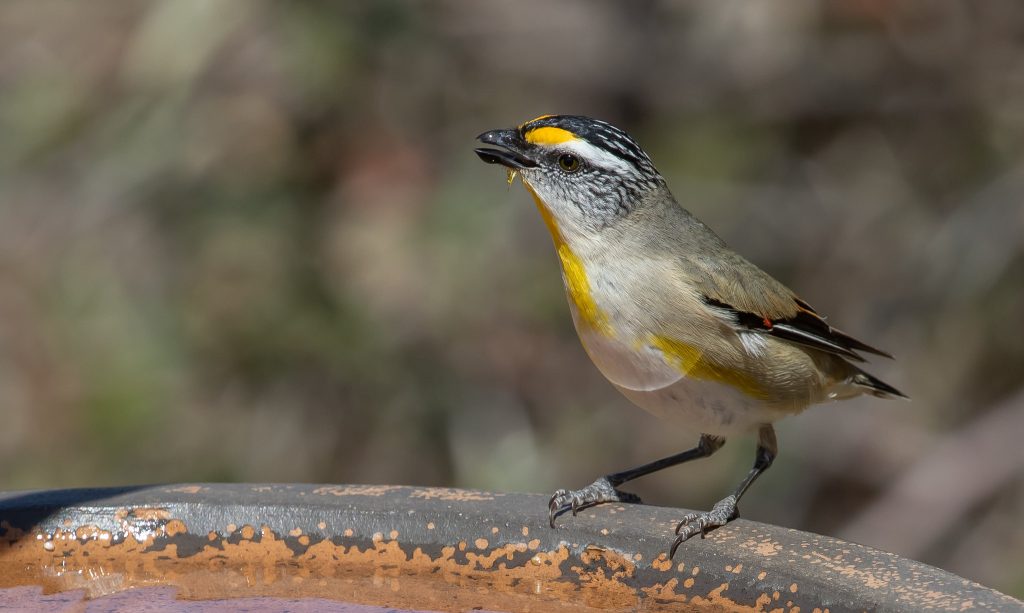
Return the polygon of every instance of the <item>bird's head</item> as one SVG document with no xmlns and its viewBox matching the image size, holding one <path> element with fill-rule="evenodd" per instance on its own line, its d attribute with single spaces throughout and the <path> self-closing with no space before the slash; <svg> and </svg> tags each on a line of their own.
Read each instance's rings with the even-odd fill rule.
<svg viewBox="0 0 1024 613">
<path fill-rule="evenodd" d="M 510 181 L 517 173 L 537 201 L 542 213 L 550 215 L 559 227 L 586 233 L 595 232 L 613 225 L 634 210 L 651 190 L 664 188 L 665 183 L 648 156 L 627 133 L 605 122 L 581 116 L 559 115 L 545 115 L 527 122 L 513 129 L 495 130 L 483 133 L 477 138 L 482 142 L 502 148 L 479 148 L 474 151 L 484 162 L 503 165 L 509 169 Z"/>
</svg>

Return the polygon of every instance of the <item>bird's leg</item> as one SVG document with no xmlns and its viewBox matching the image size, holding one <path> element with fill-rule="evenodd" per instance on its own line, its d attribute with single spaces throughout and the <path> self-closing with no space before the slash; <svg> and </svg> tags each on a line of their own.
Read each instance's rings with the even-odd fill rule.
<svg viewBox="0 0 1024 613">
<path fill-rule="evenodd" d="M 601 477 L 591 484 L 579 490 L 560 489 L 554 493 L 549 502 L 549 524 L 554 529 L 556 517 L 570 509 L 574 516 L 582 509 L 605 502 L 641 502 L 638 496 L 627 492 L 618 491 L 617 487 L 626 482 L 683 462 L 710 456 L 724 444 L 725 438 L 702 434 L 698 446 L 677 454 L 637 467 Z"/>
<path fill-rule="evenodd" d="M 715 504 L 711 511 L 700 513 L 691 513 L 685 516 L 676 527 L 677 536 L 670 550 L 669 559 L 673 558 L 679 545 L 699 533 L 702 538 L 710 531 L 725 524 L 739 516 L 737 505 L 739 500 L 752 483 L 771 465 L 777 454 L 777 442 L 773 427 L 769 424 L 761 425 L 755 462 L 752 469 L 732 494 Z"/>
</svg>

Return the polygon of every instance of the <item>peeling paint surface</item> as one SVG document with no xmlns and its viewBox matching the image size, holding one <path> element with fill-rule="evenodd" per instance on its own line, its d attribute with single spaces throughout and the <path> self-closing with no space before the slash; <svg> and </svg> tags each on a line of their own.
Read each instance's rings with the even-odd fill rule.
<svg viewBox="0 0 1024 613">
<path fill-rule="evenodd" d="M 739 520 L 681 548 L 673 561 L 664 554 L 682 510 L 635 505 L 597 506 L 551 530 L 547 525 L 546 496 L 461 490 L 357 485 L 256 485 L 182 484 L 170 486 L 0 494 L 0 589 L 0 603 L 15 590 L 44 599 L 66 591 L 100 599 L 155 589 L 182 602 L 209 603 L 214 601 L 267 598 L 303 604 L 294 610 L 321 610 L 324 602 L 417 610 L 616 611 L 645 610 L 790 611 L 1024 611 L 1020 601 L 935 568 L 868 548 L 815 535 Z"/>
</svg>

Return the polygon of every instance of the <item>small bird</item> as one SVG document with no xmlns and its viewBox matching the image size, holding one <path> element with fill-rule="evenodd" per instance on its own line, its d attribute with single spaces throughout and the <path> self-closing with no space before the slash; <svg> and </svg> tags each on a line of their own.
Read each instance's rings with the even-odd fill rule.
<svg viewBox="0 0 1024 613">
<path fill-rule="evenodd" d="M 710 456 L 724 445 L 727 435 L 757 432 L 758 442 L 754 466 L 734 491 L 707 512 L 687 514 L 677 525 L 669 556 L 690 537 L 704 535 L 738 517 L 737 503 L 755 479 L 771 465 L 778 451 L 773 422 L 816 403 L 868 394 L 883 398 L 908 397 L 853 364 L 865 361 L 859 352 L 893 357 L 830 326 L 805 300 L 731 249 L 713 231 L 679 204 L 649 157 L 627 133 L 603 121 L 574 115 L 544 115 L 512 129 L 487 131 L 476 138 L 497 148 L 474 149 L 483 162 L 506 166 L 509 184 L 518 176 L 531 195 L 553 239 L 574 325 L 587 354 L 603 375 L 630 401 L 660 418 L 701 433 L 696 447 L 644 465 L 603 476 L 581 490 L 556 490 L 549 503 L 549 522 L 553 529 L 558 515 L 606 502 L 640 502 L 637 496 L 617 489 L 623 483 L 683 462 Z"/>
</svg>

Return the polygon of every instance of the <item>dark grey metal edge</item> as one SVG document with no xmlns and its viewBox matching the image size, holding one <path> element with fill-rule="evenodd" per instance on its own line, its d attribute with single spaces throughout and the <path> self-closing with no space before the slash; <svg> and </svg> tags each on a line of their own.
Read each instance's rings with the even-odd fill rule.
<svg viewBox="0 0 1024 613">
<path fill-rule="evenodd" d="M 173 542 L 181 559 L 208 548 L 211 534 L 237 539 L 239 526 L 267 527 L 298 556 L 322 540 L 366 548 L 394 533 L 400 549 L 410 556 L 416 548 L 434 558 L 444 549 L 463 545 L 455 554 L 456 561 L 472 566 L 472 556 L 511 544 L 531 543 L 531 548 L 511 554 L 506 568 L 528 565 L 536 552 L 566 548 L 570 555 L 561 563 L 564 580 L 581 581 L 580 571 L 606 562 L 587 553 L 607 550 L 636 565 L 616 578 L 641 596 L 659 600 L 652 588 L 670 587 L 689 598 L 712 595 L 733 605 L 754 607 L 772 597 L 802 610 L 859 611 L 1024 611 L 1024 603 L 940 569 L 863 546 L 813 534 L 742 520 L 683 544 L 672 562 L 665 557 L 676 523 L 687 511 L 642 505 L 609 504 L 588 509 L 576 517 L 563 515 L 554 531 L 547 524 L 547 498 L 540 495 L 394 486 L 275 484 L 180 484 L 100 489 L 77 489 L 0 493 L 0 555 L 16 541 L 88 526 L 111 533 L 114 542 L 157 534 L 149 548 L 162 551 Z M 158 530 L 175 519 L 185 527 L 166 535 Z M 162 514 L 133 516 L 132 509 L 160 509 Z"/>
</svg>

